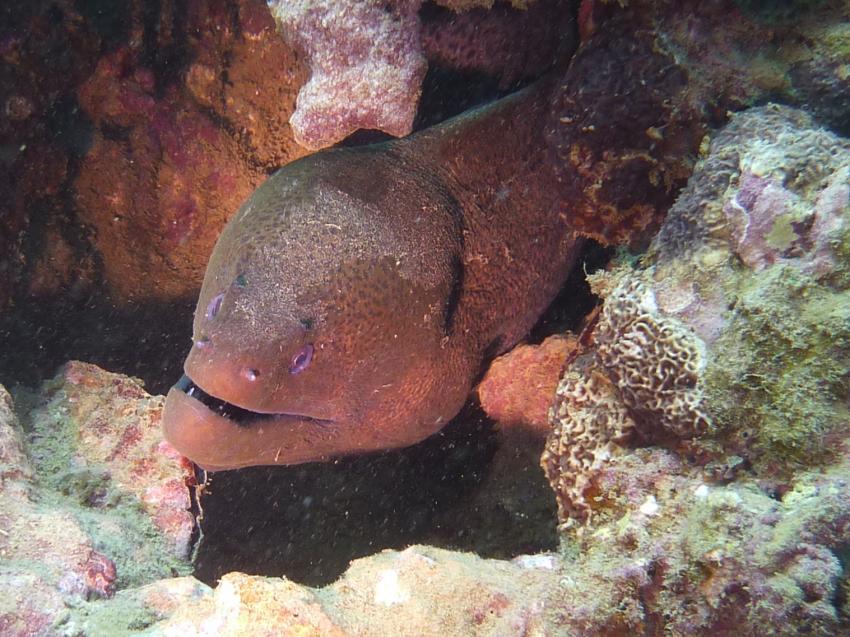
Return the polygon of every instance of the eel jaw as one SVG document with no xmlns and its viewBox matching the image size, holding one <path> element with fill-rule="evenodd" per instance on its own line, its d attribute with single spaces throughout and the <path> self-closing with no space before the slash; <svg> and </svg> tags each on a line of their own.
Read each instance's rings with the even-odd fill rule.
<svg viewBox="0 0 850 637">
<path fill-rule="evenodd" d="M 206 471 L 217 471 L 257 465 L 287 465 L 326 459 L 330 456 L 325 451 L 333 448 L 333 422 L 284 413 L 270 414 L 251 412 L 206 394 L 185 375 L 167 394 L 162 420 L 165 439 L 182 454 Z"/>
</svg>

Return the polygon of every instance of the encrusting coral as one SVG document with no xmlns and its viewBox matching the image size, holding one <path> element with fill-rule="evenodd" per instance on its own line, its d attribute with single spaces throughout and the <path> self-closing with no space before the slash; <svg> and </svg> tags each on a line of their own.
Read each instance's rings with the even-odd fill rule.
<svg viewBox="0 0 850 637">
<path fill-rule="evenodd" d="M 618 518 L 599 516 L 575 545 L 567 542 L 561 554 L 524 555 L 511 560 L 485 560 L 472 554 L 419 546 L 383 552 L 354 561 L 339 581 L 320 588 L 308 587 L 280 577 L 269 578 L 238 573 L 225 574 L 214 590 L 189 576 L 148 582 L 147 578 L 121 576 L 121 564 L 151 549 L 150 540 L 134 542 L 129 553 L 96 547 L 105 532 L 128 530 L 109 521 L 118 505 L 103 500 L 116 485 L 122 463 L 142 471 L 144 464 L 117 456 L 108 469 L 112 478 L 91 490 L 82 478 L 58 480 L 51 459 L 50 424 L 72 425 L 101 395 L 114 412 L 156 418 L 158 398 L 147 396 L 133 381 L 76 363 L 45 387 L 28 421 L 44 439 L 33 441 L 31 465 L 6 394 L 0 392 L 0 496 L 3 512 L 21 513 L 16 523 L 0 514 L 0 541 L 6 562 L 0 572 L 0 620 L 5 635 L 99 635 L 103 634 L 206 635 L 306 634 L 410 637 L 569 634 L 578 637 L 678 634 L 719 637 L 790 637 L 801 634 L 831 637 L 847 629 L 846 576 L 838 555 L 850 539 L 850 448 L 842 444 L 832 467 L 797 472 L 780 499 L 751 482 L 708 483 L 700 468 L 671 450 L 652 447 L 620 451 L 601 464 L 596 481 L 597 494 L 620 512 Z M 82 423 L 91 427 L 83 456 L 98 459 L 108 449 L 145 449 L 144 435 L 136 446 L 132 429 L 106 429 L 102 411 Z M 100 524 L 84 525 L 74 498 L 87 498 Z M 43 484 L 33 481 L 34 468 L 46 477 Z M 77 458 L 74 474 L 83 474 Z M 68 496 L 57 491 L 66 482 Z"/>
<path fill-rule="evenodd" d="M 692 332 L 678 321 L 659 312 L 651 289 L 637 280 L 626 279 L 607 296 L 594 336 L 599 361 L 646 438 L 653 438 L 646 428 L 655 426 L 678 438 L 697 435 L 708 427 L 708 418 L 701 410 L 702 391 L 700 377 L 705 365 L 704 345 Z"/>
<path fill-rule="evenodd" d="M 624 257 L 612 271 L 591 276 L 591 284 L 605 303 L 583 351 L 568 362 L 551 414 L 553 428 L 541 461 L 559 502 L 563 550 L 573 561 L 567 585 L 554 594 L 567 608 L 572 590 L 596 601 L 560 614 L 561 626 L 577 635 L 663 634 L 726 635 L 840 635 L 848 630 L 847 573 L 842 557 L 850 538 L 848 487 L 850 368 L 850 307 L 847 248 L 850 237 L 850 145 L 793 108 L 769 105 L 738 114 L 718 133 L 640 264 Z"/>
<path fill-rule="evenodd" d="M 616 517 L 618 509 L 599 484 L 607 459 L 625 454 L 630 447 L 660 444 L 680 452 L 706 471 L 706 479 L 730 479 L 736 470 L 750 469 L 762 484 L 779 489 L 802 467 L 829 463 L 839 441 L 847 435 L 850 346 L 850 302 L 845 254 L 848 241 L 850 144 L 815 126 L 809 116 L 790 108 L 771 105 L 740 113 L 714 138 L 710 150 L 670 212 L 641 267 L 625 265 L 591 279 L 606 303 L 593 332 L 593 345 L 574 360 L 562 378 L 552 415 L 554 426 L 542 463 L 558 495 L 562 523 L 569 528 L 591 521 L 594 509 Z"/>
<path fill-rule="evenodd" d="M 193 61 L 182 75 L 165 76 L 149 62 L 141 46 L 142 36 L 101 56 L 87 80 L 78 86 L 76 98 L 93 127 L 91 141 L 75 172 L 72 188 L 76 213 L 81 222 L 93 230 L 91 238 L 106 285 L 113 298 L 121 301 L 172 300 L 191 293 L 200 284 L 207 258 L 225 221 L 273 167 L 307 154 L 294 140 L 287 121 L 295 106 L 295 94 L 304 80 L 297 54 L 281 40 L 268 13 L 247 0 L 236 0 L 228 12 L 206 3 L 193 4 L 185 28 L 198 35 L 183 42 Z M 170 31 L 164 26 L 155 30 L 161 39 Z M 166 24 L 171 16 L 165 7 L 160 18 Z M 231 27 L 232 16 L 238 16 L 238 30 Z"/>
<path fill-rule="evenodd" d="M 369 1 L 349 3 L 284 0 L 272 2 L 270 7 L 280 27 L 294 45 L 304 51 L 311 64 L 312 75 L 299 94 L 296 109 L 290 120 L 296 140 L 305 147 L 314 150 L 331 145 L 359 128 L 379 129 L 396 136 L 403 136 L 411 131 L 427 63 L 420 46 L 418 12 L 420 0 L 404 0 L 392 2 Z"/>
<path fill-rule="evenodd" d="M 595 490 L 592 481 L 610 458 L 622 450 L 621 444 L 635 429 L 634 422 L 616 393 L 611 381 L 597 370 L 592 371 L 571 369 L 565 373 L 558 387 L 552 412 L 553 418 L 552 429 L 541 459 L 542 466 L 556 493 L 560 519 L 566 523 L 577 521 L 589 521 L 592 516 L 591 502 L 584 495 Z"/>
<path fill-rule="evenodd" d="M 589 521 L 593 512 L 593 501 L 584 494 L 597 491 L 593 480 L 609 458 L 619 453 L 630 443 L 650 444 L 690 439 L 707 430 L 710 423 L 701 406 L 703 395 L 701 376 L 705 363 L 702 342 L 680 322 L 659 312 L 653 291 L 639 279 L 626 277 L 609 292 L 594 331 L 594 351 L 579 357 L 564 374 L 558 387 L 552 413 L 553 427 L 541 463 L 557 494 L 561 521 L 569 525 L 577 521 Z"/>
<path fill-rule="evenodd" d="M 529 12 L 524 1 L 511 3 L 517 11 L 501 7 L 489 15 L 494 0 L 445 1 L 437 3 L 459 13 L 457 21 L 440 16 L 423 25 L 420 15 L 422 0 L 366 1 L 354 2 L 273 0 L 268 4 L 285 40 L 305 55 L 312 74 L 300 91 L 290 122 L 296 142 L 313 151 L 335 144 L 359 129 L 376 129 L 397 137 L 411 133 L 429 60 L 456 70 L 493 74 L 504 87 L 522 79 L 539 75 L 551 64 L 562 40 L 569 37 L 569 5 L 557 0 L 539 0 Z M 555 21 L 562 29 L 550 28 Z"/>
<path fill-rule="evenodd" d="M 91 365 L 71 362 L 36 394 L 21 393 L 15 410 L 10 395 L 0 385 L 0 554 L 4 560 L 0 572 L 0 631 L 5 635 L 57 635 L 56 623 L 67 620 L 69 606 L 85 610 L 87 600 L 113 597 L 120 589 L 142 585 L 187 569 L 194 525 L 186 480 L 191 478 L 190 469 L 159 437 L 160 398 L 148 396 L 136 381 L 108 373 Z"/>
</svg>

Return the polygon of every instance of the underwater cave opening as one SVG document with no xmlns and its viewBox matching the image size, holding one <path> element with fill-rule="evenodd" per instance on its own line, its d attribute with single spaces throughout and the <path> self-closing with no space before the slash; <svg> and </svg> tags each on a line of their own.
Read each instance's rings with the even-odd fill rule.
<svg viewBox="0 0 850 637">
<path fill-rule="evenodd" d="M 508 443 L 474 397 L 443 430 L 411 448 L 288 467 L 255 467 L 211 474 L 199 501 L 203 509 L 202 537 L 196 552 L 194 576 L 212 585 L 226 572 L 236 570 L 258 575 L 281 576 L 316 587 L 333 582 L 347 569 L 351 560 L 391 548 L 399 549 L 418 543 L 473 552 L 488 558 L 509 559 L 518 555 L 553 550 L 557 547 L 555 499 L 539 465 L 539 438 L 513 435 Z M 606 266 L 612 251 L 588 241 L 572 274 L 528 338 L 538 343 L 551 334 L 579 328 L 584 317 L 598 303 L 586 283 L 584 273 Z"/>
</svg>

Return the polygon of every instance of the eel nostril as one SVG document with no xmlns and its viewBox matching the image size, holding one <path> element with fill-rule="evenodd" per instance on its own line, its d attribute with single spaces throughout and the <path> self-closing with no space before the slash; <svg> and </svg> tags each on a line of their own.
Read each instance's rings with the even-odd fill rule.
<svg viewBox="0 0 850 637">
<path fill-rule="evenodd" d="M 213 319 L 219 312 L 221 308 L 223 301 L 224 295 L 223 293 L 219 293 L 211 300 L 207 307 L 206 312 L 206 319 Z"/>
<path fill-rule="evenodd" d="M 244 368 L 242 371 L 242 376 L 251 383 L 257 380 L 260 374 L 259 370 L 252 368 Z"/>
<path fill-rule="evenodd" d="M 194 343 L 195 347 L 199 349 L 203 349 L 207 348 L 210 344 L 210 338 L 206 336 L 203 336 Z"/>
</svg>

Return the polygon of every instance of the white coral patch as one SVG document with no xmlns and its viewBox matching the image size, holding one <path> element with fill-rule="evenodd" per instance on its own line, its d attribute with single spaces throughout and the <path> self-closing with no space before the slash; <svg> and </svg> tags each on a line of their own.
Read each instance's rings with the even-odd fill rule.
<svg viewBox="0 0 850 637">
<path fill-rule="evenodd" d="M 379 575 L 375 586 L 374 603 L 379 605 L 388 606 L 404 603 L 410 599 L 410 594 L 400 585 L 398 571 L 391 569 L 382 571 Z"/>
<path fill-rule="evenodd" d="M 533 555 L 522 555 L 518 556 L 512 560 L 514 564 L 526 569 L 536 569 L 553 570 L 556 564 L 554 555 L 548 554 L 535 554 Z"/>
<path fill-rule="evenodd" d="M 648 516 L 653 516 L 657 515 L 660 511 L 660 507 L 656 499 L 653 495 L 648 495 L 644 502 L 643 502 L 639 508 L 639 510 L 643 515 Z"/>
</svg>

